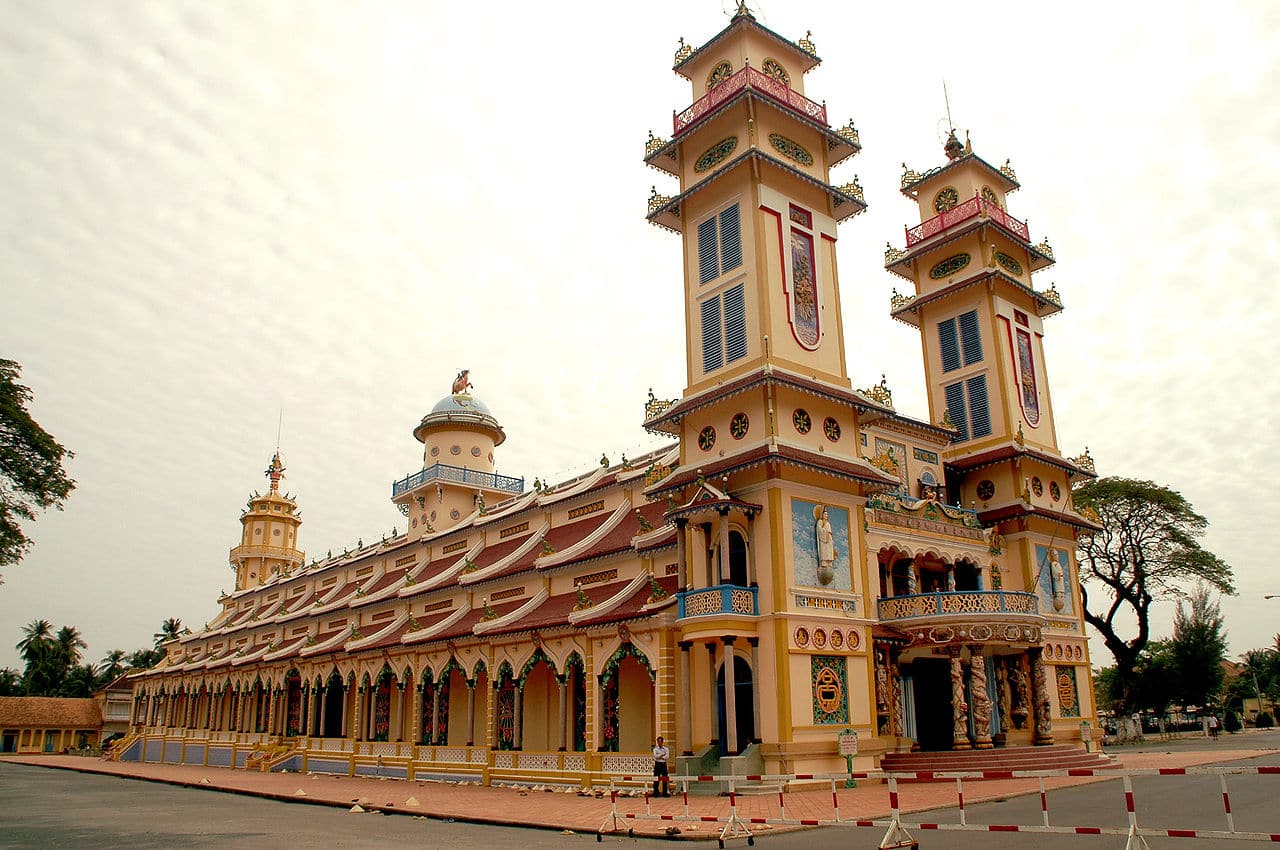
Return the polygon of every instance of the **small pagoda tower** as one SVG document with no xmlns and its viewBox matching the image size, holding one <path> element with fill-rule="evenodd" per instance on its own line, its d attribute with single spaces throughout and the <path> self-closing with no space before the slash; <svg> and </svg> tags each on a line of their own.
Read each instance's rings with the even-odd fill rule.
<svg viewBox="0 0 1280 850">
<path fill-rule="evenodd" d="M 416 537 L 444 531 L 472 514 L 483 513 L 494 504 L 523 492 L 523 480 L 494 473 L 495 449 L 505 441 L 505 432 L 487 406 L 470 391 L 469 370 L 462 370 L 455 379 L 450 394 L 439 400 L 414 429 L 413 435 L 423 446 L 423 468 L 393 483 L 392 501 L 409 520 L 409 536 Z"/>
<path fill-rule="evenodd" d="M 269 493 L 261 495 L 256 493 L 250 498 L 246 509 L 242 514 L 242 539 L 240 544 L 230 550 L 230 563 L 236 574 L 235 587 L 237 591 L 262 585 L 281 575 L 287 575 L 305 563 L 305 552 L 297 548 L 298 532 L 302 519 L 293 498 L 280 492 L 279 486 L 286 470 L 278 450 L 273 456 L 265 474 L 270 482 Z"/>
</svg>

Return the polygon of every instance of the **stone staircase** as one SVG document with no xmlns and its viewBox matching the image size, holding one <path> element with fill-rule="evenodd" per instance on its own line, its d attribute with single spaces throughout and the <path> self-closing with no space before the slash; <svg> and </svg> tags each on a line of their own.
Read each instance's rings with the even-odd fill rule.
<svg viewBox="0 0 1280 850">
<path fill-rule="evenodd" d="M 1073 769 L 1104 769 L 1120 767 L 1120 763 L 1101 753 L 1087 751 L 1077 744 L 1060 744 L 1038 747 L 1012 747 L 980 750 L 897 753 L 886 754 L 881 761 L 880 769 L 887 772 L 1019 771 Z"/>
</svg>

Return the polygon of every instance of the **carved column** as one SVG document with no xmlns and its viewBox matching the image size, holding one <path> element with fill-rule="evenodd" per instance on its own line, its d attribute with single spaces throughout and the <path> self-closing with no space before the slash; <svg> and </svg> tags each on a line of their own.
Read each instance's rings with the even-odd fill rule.
<svg viewBox="0 0 1280 850">
<path fill-rule="evenodd" d="M 748 637 L 751 654 L 752 680 L 753 710 L 753 735 L 752 742 L 762 740 L 761 708 L 759 652 L 759 639 L 755 637 Z"/>
<path fill-rule="evenodd" d="M 424 684 L 419 684 L 416 676 L 413 681 L 412 702 L 408 740 L 413 744 L 417 744 L 421 742 L 422 721 L 424 708 L 423 703 L 423 690 Z"/>
<path fill-rule="evenodd" d="M 1036 745 L 1048 745 L 1054 743 L 1046 669 L 1043 659 L 1043 650 L 1040 646 L 1028 649 L 1032 671 L 1032 694 L 1035 734 L 1032 742 Z"/>
<path fill-rule="evenodd" d="M 971 748 L 968 736 L 968 706 L 964 696 L 964 679 L 963 668 L 960 656 L 961 648 L 957 646 L 949 647 L 953 713 L 953 750 L 966 750 Z"/>
<path fill-rule="evenodd" d="M 475 720 L 474 714 L 475 702 L 475 692 L 476 682 L 472 681 L 467 681 L 467 691 L 466 744 L 469 747 L 474 746 Z"/>
<path fill-rule="evenodd" d="M 557 713 L 559 734 L 558 735 L 558 751 L 563 752 L 567 750 L 567 715 L 568 685 L 569 673 L 564 674 L 556 677 L 558 686 L 558 709 Z"/>
<path fill-rule="evenodd" d="M 975 733 L 974 744 L 977 749 L 987 749 L 993 746 L 990 730 L 991 710 L 991 702 L 988 690 L 988 681 L 986 671 L 986 659 L 981 645 L 970 646 L 970 694 Z"/>
<path fill-rule="evenodd" d="M 677 542 L 678 590 L 683 592 L 689 589 L 689 566 L 687 558 L 687 545 L 686 536 L 687 518 L 678 518 L 674 521 L 677 531 L 676 544 Z"/>
<path fill-rule="evenodd" d="M 892 721 L 891 732 L 896 737 L 903 737 L 905 733 L 905 701 L 901 682 L 900 659 L 900 652 L 895 649 L 889 649 L 889 675 L 890 697 L 892 709 Z"/>
<path fill-rule="evenodd" d="M 726 748 L 723 752 L 727 754 L 736 755 L 740 749 L 737 734 L 736 711 L 736 692 L 734 670 L 735 666 L 734 662 L 735 658 L 734 649 L 735 638 L 731 636 L 726 636 L 721 638 L 725 646 L 723 663 L 725 698 L 725 736 Z"/>
<path fill-rule="evenodd" d="M 522 684 L 517 680 L 513 697 L 513 729 L 512 733 L 513 749 L 518 750 L 522 750 L 522 727 L 523 701 L 524 697 Z"/>
<path fill-rule="evenodd" d="M 1026 670 L 1021 656 L 1014 656 L 1007 659 L 1011 684 L 1011 708 L 1010 712 L 1015 728 L 1020 730 L 1025 728 L 1031 707 L 1031 697 L 1030 686 Z"/>
<path fill-rule="evenodd" d="M 680 657 L 680 693 L 678 705 L 677 732 L 677 747 L 679 752 L 684 755 L 692 755 L 692 730 L 691 726 L 692 710 L 691 653 L 692 641 L 679 641 Z"/>
<path fill-rule="evenodd" d="M 890 700 L 891 687 L 889 681 L 887 651 L 883 647 L 879 647 L 874 650 L 873 656 L 875 688 L 875 700 L 877 719 L 876 728 L 877 734 L 883 734 L 889 731 L 892 724 L 892 708 Z"/>
<path fill-rule="evenodd" d="M 997 743 L 1002 742 L 1011 726 L 1009 708 L 1010 710 L 1008 688 L 1009 690 L 1007 659 L 1003 657 L 996 657 L 996 688 L 997 696 L 996 709 L 999 719 L 1000 730 Z"/>
</svg>

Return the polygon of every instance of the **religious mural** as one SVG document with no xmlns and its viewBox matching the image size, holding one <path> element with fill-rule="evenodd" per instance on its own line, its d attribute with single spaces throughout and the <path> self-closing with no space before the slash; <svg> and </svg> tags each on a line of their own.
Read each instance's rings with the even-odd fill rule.
<svg viewBox="0 0 1280 850">
<path fill-rule="evenodd" d="M 1053 549 L 1040 545 L 1036 545 L 1036 561 L 1037 565 L 1036 584 L 1039 605 L 1041 614 L 1073 614 L 1072 595 L 1070 585 L 1071 574 L 1068 554 L 1066 550 Z"/>
<path fill-rule="evenodd" d="M 1026 330 L 1016 329 L 1017 361 L 1019 376 L 1022 408 L 1028 423 L 1033 427 L 1038 425 L 1040 415 L 1036 383 L 1036 377 L 1032 349 L 1031 335 Z"/>
<path fill-rule="evenodd" d="M 824 587 L 836 590 L 851 591 L 849 514 L 847 510 L 798 499 L 792 499 L 792 544 L 794 580 L 797 586 Z"/>
<path fill-rule="evenodd" d="M 817 286 L 814 271 L 814 248 L 812 236 L 792 228 L 791 235 L 792 284 L 792 321 L 795 334 L 802 345 L 812 348 L 818 344 L 819 338 Z"/>
</svg>

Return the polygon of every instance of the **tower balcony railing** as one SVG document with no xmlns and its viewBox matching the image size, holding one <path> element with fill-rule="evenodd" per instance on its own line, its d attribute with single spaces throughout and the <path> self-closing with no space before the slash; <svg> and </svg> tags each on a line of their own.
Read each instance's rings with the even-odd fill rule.
<svg viewBox="0 0 1280 850">
<path fill-rule="evenodd" d="M 791 88 L 787 84 L 747 65 L 713 88 L 705 95 L 683 111 L 675 113 L 673 117 L 674 135 L 679 135 L 707 114 L 739 92 L 748 87 L 797 112 L 827 126 L 827 111 L 825 105 L 813 101 Z"/>
<path fill-rule="evenodd" d="M 739 615 L 754 616 L 758 615 L 758 588 L 729 584 L 723 584 L 715 586 L 678 592 L 678 618 L 714 615 Z"/>
<path fill-rule="evenodd" d="M 979 590 L 975 591 L 946 591 L 881 598 L 876 602 L 880 621 L 901 621 L 960 615 L 1019 615 L 1023 617 L 1039 616 L 1036 594 L 1024 592 L 997 590 Z"/>
<path fill-rule="evenodd" d="M 506 476 L 439 463 L 436 463 L 393 483 L 392 499 L 430 482 L 440 481 L 470 485 L 517 495 L 524 491 L 524 479 Z"/>
<path fill-rule="evenodd" d="M 1029 229 L 1026 223 L 1011 216 L 998 205 L 979 196 L 976 196 L 914 227 L 906 229 L 906 245 L 908 249 L 960 223 L 979 216 L 990 218 L 1005 227 L 1025 241 L 1029 241 Z"/>
</svg>

